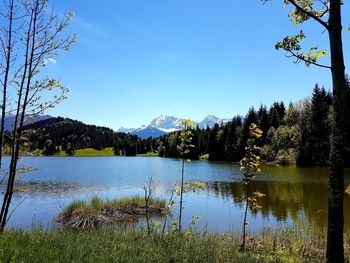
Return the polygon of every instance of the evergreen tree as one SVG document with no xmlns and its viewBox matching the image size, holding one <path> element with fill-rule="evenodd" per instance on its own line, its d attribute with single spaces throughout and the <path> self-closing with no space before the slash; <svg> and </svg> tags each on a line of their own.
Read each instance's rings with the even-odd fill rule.
<svg viewBox="0 0 350 263">
<path fill-rule="evenodd" d="M 219 125 L 217 124 L 216 123 L 212 129 L 210 129 L 209 134 L 208 148 L 209 158 L 211 160 L 219 160 L 221 145 L 218 144 L 218 141 Z"/>
<path fill-rule="evenodd" d="M 254 107 L 251 107 L 248 111 L 248 112 L 244 120 L 244 122 L 242 127 L 241 132 L 239 143 L 239 154 L 240 159 L 243 158 L 245 150 L 245 146 L 247 145 L 247 140 L 249 139 L 250 135 L 250 127 L 251 123 L 257 123 L 258 117 Z"/>
<path fill-rule="evenodd" d="M 269 111 L 270 121 L 270 127 L 274 127 L 276 129 L 281 125 L 283 124 L 283 120 L 285 113 L 285 107 L 283 102 L 277 103 L 279 102 L 274 102 Z"/>
<path fill-rule="evenodd" d="M 259 142 L 258 142 L 260 146 L 265 144 L 266 142 L 267 133 L 270 128 L 270 124 L 269 117 L 267 109 L 265 105 L 261 105 L 258 111 L 258 122 L 257 122 L 259 127 L 263 132 L 263 134 Z"/>
<path fill-rule="evenodd" d="M 242 122 L 240 116 L 239 116 L 232 118 L 232 121 L 227 124 L 226 124 L 228 131 L 226 140 L 224 148 L 226 158 L 225 159 L 225 160 L 230 161 L 239 161 L 240 153 L 239 155 L 238 142 L 238 130 L 240 126 L 241 128 Z"/>
<path fill-rule="evenodd" d="M 291 127 L 298 124 L 300 117 L 300 112 L 297 108 L 297 105 L 292 103 L 290 103 L 287 110 L 284 118 L 284 122 L 287 126 Z"/>
<path fill-rule="evenodd" d="M 312 147 L 312 141 L 310 140 L 311 136 L 311 104 L 309 100 L 304 100 L 301 105 L 302 107 L 300 115 L 300 140 L 298 148 L 297 163 L 298 166 L 311 166 L 313 162 L 312 153 L 313 152 Z"/>
<path fill-rule="evenodd" d="M 332 100 L 331 98 L 324 88 L 320 88 L 317 83 L 314 88 L 311 100 L 311 127 L 310 138 L 312 146 L 312 165 L 323 166 L 327 164 L 329 159 L 330 141 L 329 142 L 330 136 L 331 124 L 329 120 L 329 113 Z"/>
</svg>

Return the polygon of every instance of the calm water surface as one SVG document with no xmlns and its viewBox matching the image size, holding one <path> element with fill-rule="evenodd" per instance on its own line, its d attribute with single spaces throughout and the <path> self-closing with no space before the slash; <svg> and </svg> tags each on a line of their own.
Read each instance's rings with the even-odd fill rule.
<svg viewBox="0 0 350 263">
<path fill-rule="evenodd" d="M 137 157 L 112 157 L 108 158 L 98 157 L 28 157 L 20 159 L 20 165 L 31 166 L 40 170 L 23 175 L 16 185 L 28 190 L 16 196 L 13 203 L 14 207 L 21 203 L 12 216 L 9 222 L 9 226 L 29 228 L 35 223 L 47 227 L 58 226 L 53 219 L 62 209 L 72 201 L 78 199 L 89 199 L 96 195 L 102 198 L 115 198 L 137 194 L 142 194 L 141 187 L 148 181 L 151 176 L 158 182 L 157 195 L 168 198 L 174 183 L 179 182 L 181 165 L 180 160 L 172 159 Z M 262 175 L 258 176 L 253 184 L 252 188 L 266 194 L 260 202 L 264 208 L 256 213 L 249 213 L 249 229 L 253 232 L 259 231 L 266 227 L 284 227 L 306 223 L 316 228 L 322 228 L 326 226 L 327 218 L 327 170 L 319 168 L 270 167 L 264 167 Z M 186 182 L 201 181 L 206 184 L 205 191 L 185 194 L 184 223 L 188 225 L 193 215 L 198 215 L 204 217 L 195 224 L 197 228 L 221 232 L 233 231 L 238 232 L 241 228 L 243 217 L 243 197 L 242 174 L 237 165 L 221 162 L 194 161 L 186 165 Z M 350 231 L 350 197 L 346 196 L 345 201 L 345 230 Z M 350 185 L 350 171 L 346 170 L 346 183 Z M 10 160 L 5 159 L 5 163 Z"/>
</svg>

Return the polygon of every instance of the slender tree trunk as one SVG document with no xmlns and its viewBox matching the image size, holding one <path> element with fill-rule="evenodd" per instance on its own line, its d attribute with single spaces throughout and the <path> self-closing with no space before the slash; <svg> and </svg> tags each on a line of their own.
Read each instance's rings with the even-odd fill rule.
<svg viewBox="0 0 350 263">
<path fill-rule="evenodd" d="M 150 226 L 149 215 L 148 211 L 149 209 L 149 198 L 151 198 L 147 195 L 147 191 L 145 191 L 145 209 L 146 215 L 147 231 L 149 236 L 151 232 Z"/>
<path fill-rule="evenodd" d="M 171 193 L 168 204 L 172 204 L 171 203 L 173 202 L 174 191 L 175 193 L 176 188 L 176 184 L 175 184 L 171 192 Z M 165 218 L 162 231 L 162 236 L 165 232 L 165 229 L 167 224 L 167 220 L 169 215 L 169 211 L 167 211 L 167 215 L 166 213 Z M 171 207 L 168 205 L 168 209 L 169 208 Z"/>
<path fill-rule="evenodd" d="M 6 50 L 7 51 L 6 58 L 6 63 L 5 74 L 3 83 L 3 99 L 1 108 L 2 108 L 1 116 L 2 116 L 0 132 L 0 172 L 1 174 L 3 150 L 4 142 L 5 124 L 6 110 L 7 92 L 9 75 L 12 56 L 11 58 L 12 50 L 12 37 L 13 31 L 12 29 L 13 25 L 14 5 L 14 1 L 12 0 L 10 4 L 9 26 L 8 35 L 8 40 Z"/>
<path fill-rule="evenodd" d="M 244 216 L 243 227 L 242 242 L 241 247 L 241 251 L 245 250 L 246 236 L 247 217 L 249 202 L 248 203 L 249 191 L 249 184 L 244 188 L 246 188 L 245 195 L 245 199 L 246 203 Z"/>
<path fill-rule="evenodd" d="M 35 7 L 32 11 L 29 24 L 27 36 L 25 61 L 25 65 L 19 92 L 17 106 L 15 121 L 13 131 L 13 143 L 12 147 L 11 160 L 9 170 L 9 175 L 8 182 L 1 210 L 0 217 L 0 235 L 2 234 L 7 223 L 8 218 L 7 218 L 12 199 L 15 179 L 17 167 L 17 163 L 19 156 L 20 143 L 22 134 L 22 130 L 27 106 L 31 82 L 33 75 L 33 63 L 35 49 L 36 27 L 38 12 L 38 6 L 39 4 L 37 0 L 35 3 Z M 22 102 L 22 100 L 23 90 L 24 92 L 24 98 Z M 26 76 L 28 68 L 28 77 Z M 26 88 L 24 86 L 26 80 Z M 28 54 L 30 49 L 30 55 Z"/>
<path fill-rule="evenodd" d="M 183 202 L 183 194 L 184 178 L 184 168 L 185 160 L 183 157 L 182 162 L 182 171 L 181 178 L 180 195 L 180 203 L 179 220 L 179 233 L 181 233 L 182 225 L 182 218 Z"/>
<path fill-rule="evenodd" d="M 341 0 L 330 0 L 329 34 L 331 55 L 331 61 L 333 88 L 333 119 L 331 139 L 330 156 L 329 196 L 328 203 L 328 225 L 327 248 L 327 262 L 332 263 L 339 263 L 344 262 L 344 245 L 343 237 L 344 217 L 343 210 L 344 188 L 344 147 L 345 133 L 344 129 L 346 121 L 346 83 L 341 30 L 342 32 L 341 17 Z"/>
</svg>

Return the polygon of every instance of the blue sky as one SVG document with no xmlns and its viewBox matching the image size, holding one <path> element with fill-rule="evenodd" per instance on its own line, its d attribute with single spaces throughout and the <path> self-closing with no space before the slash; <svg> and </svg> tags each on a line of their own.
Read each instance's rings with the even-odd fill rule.
<svg viewBox="0 0 350 263">
<path fill-rule="evenodd" d="M 301 28 L 293 26 L 287 16 L 288 10 L 281 8 L 283 0 L 276 0 L 264 5 L 258 0 L 239 1 L 227 0 L 99 0 L 63 0 L 57 1 L 51 0 L 55 10 L 60 14 L 71 11 L 77 13 L 68 30 L 77 33 L 77 42 L 69 52 L 62 52 L 56 59 L 58 63 L 49 65 L 48 69 L 50 76 L 59 78 L 70 90 L 67 100 L 46 113 L 57 116 L 65 116 L 92 124 L 108 126 L 115 129 L 122 127 L 136 127 L 142 124 L 148 124 L 153 118 L 163 114 L 200 120 L 210 113 L 222 117 L 232 117 L 238 114 L 245 114 L 250 106 L 258 107 L 261 103 L 269 105 L 275 100 L 294 101 L 310 95 L 316 81 L 330 90 L 331 86 L 331 76 L 329 70 L 312 67 L 306 67 L 302 64 L 296 65 L 281 52 L 275 50 L 274 45 L 286 35 L 298 33 Z M 305 47 L 310 47 L 316 43 L 321 48 L 328 48 L 327 35 L 320 26 L 312 22 L 302 27 L 307 36 Z M 347 2 L 343 8 L 343 24 L 346 29 L 350 23 L 350 9 Z M 344 29 L 344 48 L 347 62 L 350 57 L 349 50 L 350 34 Z M 329 57 L 321 62 L 328 63 Z"/>
</svg>

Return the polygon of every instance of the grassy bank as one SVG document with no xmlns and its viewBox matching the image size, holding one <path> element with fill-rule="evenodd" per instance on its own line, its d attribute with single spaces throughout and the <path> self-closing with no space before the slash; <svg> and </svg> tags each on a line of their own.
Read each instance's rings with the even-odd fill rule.
<svg viewBox="0 0 350 263">
<path fill-rule="evenodd" d="M 189 233 L 183 235 L 152 233 L 149 237 L 145 231 L 117 232 L 110 230 L 88 231 L 56 230 L 49 231 L 37 230 L 30 231 L 8 230 L 0 241 L 0 262 L 7 262 L 247 262 L 323 262 L 325 252 L 323 239 L 313 236 L 304 236 L 292 230 L 287 230 L 274 232 L 266 231 L 255 237 L 248 242 L 248 250 L 243 253 L 239 251 L 239 237 L 232 235 L 224 235 Z M 349 249 L 347 255 L 349 261 Z"/>
<path fill-rule="evenodd" d="M 142 157 L 157 157 L 160 155 L 158 153 L 154 152 L 147 152 L 149 153 L 142 154 L 138 154 L 135 156 Z"/>
<path fill-rule="evenodd" d="M 81 157 L 106 157 L 115 156 L 114 153 L 114 151 L 112 147 L 111 147 L 100 150 L 98 150 L 91 148 L 82 149 L 76 150 L 76 151 L 74 156 Z M 57 155 L 62 156 L 69 156 L 64 152 L 66 151 L 62 151 Z"/>
<path fill-rule="evenodd" d="M 111 147 L 100 150 L 97 150 L 92 148 L 80 149 L 75 152 L 74 156 L 79 157 L 107 157 L 116 156 L 114 153 L 114 149 Z M 157 157 L 158 155 L 158 153 L 150 152 L 143 154 L 138 154 L 135 156 L 142 157 Z M 59 156 L 68 156 L 65 151 L 61 151 L 58 155 Z"/>
</svg>

